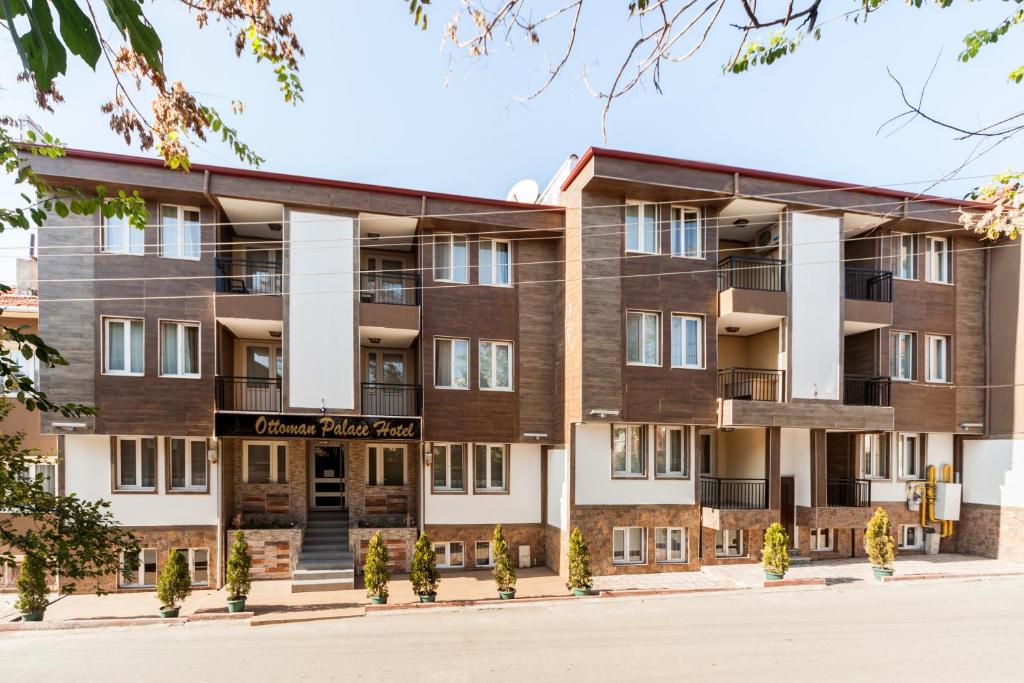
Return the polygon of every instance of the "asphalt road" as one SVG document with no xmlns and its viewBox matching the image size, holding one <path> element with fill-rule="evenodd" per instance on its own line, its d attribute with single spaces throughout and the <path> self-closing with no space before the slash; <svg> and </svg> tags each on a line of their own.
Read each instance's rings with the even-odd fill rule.
<svg viewBox="0 0 1024 683">
<path fill-rule="evenodd" d="M 935 582 L 711 594 L 635 599 L 600 599 L 503 608 L 390 614 L 345 620 L 258 627 L 229 623 L 0 634 L 0 681 L 94 681 L 309 680 L 500 681 L 745 680 L 749 681 L 858 680 L 878 682 L 1022 680 L 1024 669 L 1024 578 L 976 582 Z"/>
</svg>

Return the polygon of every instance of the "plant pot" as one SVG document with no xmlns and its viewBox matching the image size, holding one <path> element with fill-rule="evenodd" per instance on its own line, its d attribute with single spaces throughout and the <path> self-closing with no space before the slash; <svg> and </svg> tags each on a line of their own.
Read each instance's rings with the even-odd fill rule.
<svg viewBox="0 0 1024 683">
<path fill-rule="evenodd" d="M 423 593 L 419 594 L 419 599 L 421 603 L 434 603 L 436 599 L 436 591 L 431 593 Z"/>
<path fill-rule="evenodd" d="M 510 600 L 515 598 L 516 593 L 515 588 L 507 591 L 499 590 L 498 592 L 500 600 Z"/>
<path fill-rule="evenodd" d="M 891 577 L 894 573 L 894 569 L 888 568 L 872 567 L 875 579 L 880 581 L 884 577 Z"/>
<path fill-rule="evenodd" d="M 577 597 L 583 597 L 588 596 L 592 594 L 592 590 L 587 588 L 573 588 L 573 594 Z"/>
<path fill-rule="evenodd" d="M 785 574 L 781 573 L 773 572 L 765 569 L 764 574 L 765 580 L 770 581 L 778 581 L 783 579 Z"/>
<path fill-rule="evenodd" d="M 372 605 L 383 605 L 387 604 L 388 598 L 387 594 L 382 596 L 373 596 L 369 599 Z"/>
<path fill-rule="evenodd" d="M 21 618 L 23 622 L 38 622 L 43 620 L 44 610 L 37 611 L 27 612 L 21 613 Z"/>
<path fill-rule="evenodd" d="M 245 611 L 246 602 L 247 598 L 244 596 L 237 599 L 227 599 L 227 608 L 229 613 L 236 613 Z"/>
<path fill-rule="evenodd" d="M 159 611 L 162 618 L 177 618 L 179 615 L 180 607 L 174 607 L 170 608 L 166 607 L 161 607 Z"/>
</svg>

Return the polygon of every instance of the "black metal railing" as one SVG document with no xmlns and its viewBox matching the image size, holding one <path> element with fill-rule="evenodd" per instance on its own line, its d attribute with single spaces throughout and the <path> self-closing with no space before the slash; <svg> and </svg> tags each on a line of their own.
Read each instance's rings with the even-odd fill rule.
<svg viewBox="0 0 1024 683">
<path fill-rule="evenodd" d="M 282 290 L 281 266 L 273 261 L 264 261 L 218 257 L 215 259 L 216 279 L 216 291 L 221 293 L 244 294 L 281 294 Z"/>
<path fill-rule="evenodd" d="M 360 289 L 361 301 L 365 303 L 377 303 L 401 305 L 420 305 L 420 277 L 416 274 L 381 272 L 369 272 L 361 274 Z"/>
<path fill-rule="evenodd" d="M 276 378 L 240 377 L 232 376 L 217 376 L 216 381 L 216 402 L 218 410 L 231 411 L 262 412 L 282 412 L 281 381 Z"/>
<path fill-rule="evenodd" d="M 849 299 L 883 302 L 892 302 L 892 272 L 884 271 L 846 267 L 845 272 L 845 297 Z"/>
<path fill-rule="evenodd" d="M 730 288 L 780 292 L 785 291 L 785 262 L 781 260 L 751 256 L 744 256 L 734 255 L 721 260 L 718 265 L 718 291 L 724 291 Z"/>
<path fill-rule="evenodd" d="M 381 416 L 419 416 L 421 398 L 421 385 L 411 384 L 362 383 L 362 413 L 366 415 Z"/>
<path fill-rule="evenodd" d="M 766 509 L 767 493 L 767 479 L 753 479 L 701 477 L 701 502 L 702 506 L 718 509 Z"/>
<path fill-rule="evenodd" d="M 844 405 L 865 406 L 875 406 L 886 407 L 890 406 L 890 394 L 891 380 L 887 377 L 874 377 L 847 375 L 844 379 L 844 390 L 843 401 Z"/>
<path fill-rule="evenodd" d="M 865 479 L 827 479 L 827 494 L 826 498 L 828 507 L 871 507 L 871 490 L 870 481 Z"/>
<path fill-rule="evenodd" d="M 727 368 L 718 370 L 718 385 L 719 397 L 723 399 L 766 401 L 783 401 L 784 392 L 784 370 L 778 370 L 743 368 Z"/>
</svg>

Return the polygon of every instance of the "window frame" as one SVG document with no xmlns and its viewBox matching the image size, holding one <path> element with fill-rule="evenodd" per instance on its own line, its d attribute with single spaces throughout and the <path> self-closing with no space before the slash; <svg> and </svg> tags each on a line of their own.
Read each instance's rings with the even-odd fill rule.
<svg viewBox="0 0 1024 683">
<path fill-rule="evenodd" d="M 716 530 L 715 547 L 715 557 L 727 559 L 747 557 L 745 530 L 741 529 L 720 529 Z M 738 553 L 728 553 L 729 542 L 725 534 L 735 533 L 737 538 Z M 722 539 L 722 552 L 719 552 L 719 535 Z"/>
<path fill-rule="evenodd" d="M 612 423 L 610 427 L 610 454 L 611 458 L 610 467 L 612 479 L 647 479 L 649 465 L 648 461 L 650 457 L 649 431 L 646 424 L 624 423 Z M 640 459 L 641 467 L 641 472 L 633 472 L 630 467 L 631 459 L 632 440 L 630 431 L 634 429 L 640 429 L 640 439 L 641 455 Z M 616 470 L 616 443 L 615 436 L 617 427 L 626 430 L 624 458 L 625 470 Z"/>
<path fill-rule="evenodd" d="M 672 312 L 670 318 L 670 367 L 674 369 L 691 369 L 702 370 L 706 368 L 705 338 L 705 316 L 696 314 Z M 689 319 L 697 322 L 697 350 L 698 360 L 697 364 L 689 364 L 685 362 L 685 345 L 688 338 L 686 334 L 686 323 Z M 680 320 L 680 364 L 676 364 L 675 360 L 676 320 Z"/>
<path fill-rule="evenodd" d="M 434 349 L 433 382 L 434 389 L 448 390 L 467 391 L 472 388 L 471 373 L 472 364 L 470 342 L 470 338 L 456 337 L 435 336 L 433 345 Z M 437 362 L 439 357 L 439 341 L 445 341 L 454 342 L 458 341 L 465 342 L 466 346 L 466 386 L 446 385 L 439 385 L 437 382 L 438 374 L 437 370 L 438 366 Z M 451 367 L 453 368 L 452 379 L 454 380 L 455 375 L 454 370 L 455 346 L 453 342 L 451 345 L 450 357 Z"/>
<path fill-rule="evenodd" d="M 166 437 L 164 443 L 166 471 L 165 476 L 165 492 L 169 494 L 207 494 L 210 490 L 209 486 L 210 478 L 209 444 L 206 438 L 186 437 Z M 188 484 L 183 487 L 176 487 L 173 483 L 173 449 L 171 444 L 175 441 L 185 441 L 185 477 Z M 205 485 L 200 486 L 193 485 L 194 476 L 191 447 L 193 443 L 202 443 L 204 448 Z"/>
<path fill-rule="evenodd" d="M 513 245 L 511 239 L 483 238 L 478 241 L 478 283 L 482 286 L 509 288 L 513 286 Z M 507 283 L 497 282 L 496 276 L 500 271 L 500 267 L 494 256 L 496 251 L 493 247 L 497 244 L 505 244 L 508 250 L 507 275 Z M 487 267 L 483 263 L 483 255 L 486 242 L 490 255 L 490 263 Z M 485 269 L 489 271 L 488 282 L 484 280 Z"/>
<path fill-rule="evenodd" d="M 949 237 L 928 235 L 925 238 L 925 281 L 929 283 L 951 285 L 953 284 L 953 264 L 952 241 Z M 941 257 L 945 260 L 945 279 L 935 279 L 933 258 L 936 256 L 932 246 L 936 244 L 940 244 L 944 245 L 944 250 Z"/>
<path fill-rule="evenodd" d="M 179 379 L 202 379 L 202 323 L 197 321 L 158 319 L 158 375 L 161 377 Z M 176 327 L 177 355 L 176 362 L 179 370 L 184 367 L 185 347 L 184 341 L 186 337 L 184 330 L 189 327 L 193 327 L 197 330 L 196 334 L 197 339 L 196 362 L 198 373 L 184 373 L 170 374 L 164 372 L 164 348 L 163 337 L 165 325 L 172 325 Z"/>
<path fill-rule="evenodd" d="M 661 208 L 658 203 L 639 200 L 626 200 L 623 215 L 624 220 L 623 243 L 625 254 L 660 255 L 661 223 L 660 218 Z M 643 220 L 646 207 L 654 207 L 654 240 L 653 249 L 647 249 L 648 246 L 643 238 L 644 232 Z M 629 249 L 629 219 L 628 215 L 630 207 L 637 207 L 637 237 L 638 249 Z"/>
<path fill-rule="evenodd" d="M 625 355 L 626 365 L 640 367 L 661 367 L 662 363 L 662 316 L 660 311 L 627 309 L 625 319 Z M 642 361 L 630 361 L 629 340 L 630 317 L 635 315 L 641 316 L 639 331 L 638 348 L 640 352 L 640 357 L 644 358 L 646 320 L 646 316 L 654 316 L 657 322 L 657 329 L 655 337 L 657 343 L 656 354 L 656 359 L 653 363 Z"/>
<path fill-rule="evenodd" d="M 465 234 L 448 233 L 437 233 L 433 234 L 431 271 L 434 281 L 458 284 L 471 284 L 471 264 L 469 239 Z M 457 267 L 454 262 L 456 240 L 460 241 L 464 247 L 466 256 L 464 270 L 465 280 L 455 279 Z M 446 249 L 448 253 L 448 263 L 447 268 L 449 277 L 440 276 L 437 256 L 439 247 Z"/>
<path fill-rule="evenodd" d="M 924 549 L 924 528 L 919 524 L 900 524 L 898 527 L 898 541 L 897 550 L 919 551 Z M 912 545 L 906 543 L 907 532 L 909 528 L 915 528 L 916 543 Z"/>
<path fill-rule="evenodd" d="M 888 434 L 882 433 L 863 433 L 857 435 L 857 452 L 860 459 L 860 469 L 861 477 L 868 480 L 886 481 L 891 480 L 892 468 Z M 878 444 L 879 454 L 871 459 L 872 465 L 876 462 L 883 463 L 886 470 L 884 474 L 873 472 L 874 468 L 868 468 L 864 443 L 867 438 Z"/>
<path fill-rule="evenodd" d="M 655 527 L 655 564 L 685 564 L 689 562 L 688 555 L 689 546 L 688 539 L 688 532 L 686 528 L 682 527 Z M 671 536 L 673 532 L 679 532 L 682 541 L 681 556 L 676 558 L 672 557 L 671 546 Z M 665 531 L 666 548 L 665 546 L 666 559 L 658 559 L 658 536 L 661 531 Z"/>
<path fill-rule="evenodd" d="M 672 479 L 685 480 L 690 478 L 690 430 L 689 426 L 667 425 L 656 425 L 654 440 L 654 458 L 655 462 L 654 475 L 656 479 Z M 668 447 L 671 442 L 668 435 L 673 432 L 680 432 L 680 471 L 672 470 L 670 466 L 670 452 Z M 659 437 L 661 433 L 665 433 L 664 444 L 666 449 L 664 460 L 665 466 L 664 471 L 659 471 L 658 463 L 659 447 Z"/>
<path fill-rule="evenodd" d="M 126 216 L 119 217 L 115 216 L 107 217 L 100 211 L 101 227 L 100 253 L 118 255 L 145 256 L 145 230 L 139 230 L 131 226 Z M 113 227 L 109 224 L 112 219 L 123 222 L 121 226 L 124 231 L 124 237 L 125 250 L 112 249 L 108 247 L 108 235 Z M 142 241 L 133 245 L 130 237 L 137 232 Z M 138 251 L 133 251 L 133 247 L 138 247 Z"/>
<path fill-rule="evenodd" d="M 140 377 L 145 375 L 146 337 L 146 322 L 144 318 L 138 317 L 102 316 L 102 371 L 102 375 Z M 124 350 L 126 370 L 111 370 L 110 365 L 110 323 L 124 323 Z M 141 370 L 136 372 L 131 370 L 133 360 L 131 346 L 131 322 L 140 322 L 142 327 L 142 349 Z"/>
<path fill-rule="evenodd" d="M 472 446 L 473 466 L 472 476 L 473 484 L 473 494 L 478 495 L 504 495 L 510 493 L 510 444 L 504 443 L 492 443 L 474 442 Z M 491 449 L 499 446 L 503 452 L 502 473 L 502 488 L 494 487 L 490 484 L 492 475 L 491 458 L 492 454 Z M 477 485 L 477 450 L 480 446 L 486 448 L 486 468 L 485 477 L 488 485 L 482 487 Z"/>
<path fill-rule="evenodd" d="M 202 213 L 200 208 L 195 206 L 181 205 L 169 203 L 160 203 L 157 208 L 157 225 L 159 247 L 158 251 L 159 257 L 174 260 L 202 261 Z M 164 240 L 163 209 L 168 207 L 175 207 L 177 211 L 177 230 L 178 236 L 177 245 L 179 256 L 168 255 L 165 250 L 166 244 Z M 183 255 L 186 246 L 184 224 L 185 226 L 184 215 L 185 211 L 194 211 L 197 215 L 197 222 L 199 226 L 199 242 L 196 246 L 198 254 L 194 257 Z"/>
<path fill-rule="evenodd" d="M 437 569 L 461 569 L 466 567 L 466 554 L 465 543 L 462 541 L 433 541 L 431 544 L 436 557 L 438 546 L 445 546 L 445 563 L 436 563 Z M 454 544 L 462 545 L 462 562 L 458 564 L 451 564 L 451 558 L 452 552 L 450 547 Z"/>
<path fill-rule="evenodd" d="M 514 368 L 515 370 L 514 342 L 505 340 L 479 339 L 478 344 L 478 387 L 480 391 L 515 392 Z M 508 348 L 508 374 L 509 385 L 505 387 L 492 386 L 497 377 L 497 346 L 504 346 Z M 484 353 L 484 344 L 491 344 L 491 377 L 488 381 L 493 384 L 488 387 L 484 386 L 483 364 L 482 360 Z"/>
<path fill-rule="evenodd" d="M 835 534 L 833 528 L 811 528 L 809 537 L 810 549 L 811 552 L 835 552 Z M 827 544 L 822 544 L 821 539 L 823 534 L 826 536 Z"/>
<path fill-rule="evenodd" d="M 616 526 L 612 528 L 612 542 L 611 546 L 612 564 L 617 566 L 626 565 L 647 565 L 647 531 L 646 527 L 634 526 L 629 527 L 623 526 Z M 634 530 L 640 530 L 640 560 L 631 560 L 630 555 L 632 535 L 630 532 Z M 616 559 L 616 551 L 615 547 L 616 539 L 616 534 L 622 531 L 623 547 L 623 560 Z"/>
<path fill-rule="evenodd" d="M 916 382 L 918 373 L 917 370 L 917 333 L 912 331 L 898 330 L 890 330 L 889 337 L 889 373 L 891 381 L 902 382 Z M 899 345 L 899 338 L 904 335 L 909 336 L 910 340 L 909 348 L 911 356 L 910 361 L 910 367 L 911 373 L 910 377 L 902 377 L 894 374 L 894 370 L 902 367 L 897 361 L 898 356 L 893 352 L 898 351 Z"/>
<path fill-rule="evenodd" d="M 117 435 L 111 437 L 114 444 L 112 470 L 112 494 L 153 494 L 158 493 L 160 481 L 159 467 L 160 461 L 160 441 L 156 436 L 132 435 Z M 122 485 L 121 470 L 122 466 L 121 455 L 121 444 L 128 441 L 135 443 L 135 484 Z M 154 481 L 152 486 L 142 486 L 143 470 L 143 442 L 147 440 L 153 440 L 153 473 Z"/>
<path fill-rule="evenodd" d="M 430 444 L 431 466 L 431 494 L 464 494 L 468 491 L 467 482 L 467 476 L 469 472 L 467 464 L 468 458 L 469 444 L 461 442 L 434 442 Z M 452 446 L 462 446 L 462 485 L 459 489 L 452 486 L 451 466 L 452 460 Z M 437 457 L 434 452 L 434 448 L 445 448 L 445 486 L 437 486 L 435 476 L 436 469 L 438 465 Z"/>
<path fill-rule="evenodd" d="M 209 549 L 204 547 L 189 548 L 176 548 L 178 552 L 184 554 L 188 566 L 189 574 L 193 586 L 202 587 L 210 587 L 211 566 Z M 202 551 L 206 552 L 206 568 L 207 578 L 205 582 L 197 582 L 195 578 L 195 555 L 196 551 Z"/>
<path fill-rule="evenodd" d="M 250 440 L 243 440 L 242 445 L 243 460 L 242 467 L 242 480 L 244 484 L 255 485 L 272 485 L 276 486 L 287 485 L 289 480 L 288 471 L 291 458 L 289 453 L 288 442 L 284 441 Z M 249 449 L 251 445 L 270 446 L 270 461 L 269 482 L 253 482 L 249 480 Z M 284 446 L 285 466 L 283 481 L 281 479 L 281 474 L 278 459 L 278 448 Z"/>
<path fill-rule="evenodd" d="M 157 548 L 153 547 L 142 547 L 139 552 L 137 558 L 138 563 L 135 572 L 139 581 L 132 583 L 126 583 L 124 579 L 123 570 L 126 559 L 123 551 L 120 555 L 120 562 L 122 570 L 118 571 L 117 582 L 118 588 L 129 589 L 133 589 L 150 588 L 155 587 L 159 576 L 159 553 Z M 145 583 L 145 553 L 150 550 L 153 554 L 153 583 Z"/>
<path fill-rule="evenodd" d="M 895 432 L 892 437 L 896 442 L 896 448 L 898 468 L 898 481 L 920 481 L 925 479 L 925 434 L 916 432 Z M 914 463 L 917 473 L 912 476 L 907 473 L 904 447 L 907 440 L 914 440 Z"/>
<path fill-rule="evenodd" d="M 487 540 L 476 540 L 474 543 L 474 558 L 473 567 L 479 569 L 494 567 L 494 552 L 493 541 Z M 488 548 L 488 564 L 480 564 L 478 561 L 478 550 L 481 544 L 487 544 Z"/>
<path fill-rule="evenodd" d="M 703 217 L 703 213 L 700 208 L 683 205 L 670 205 L 669 212 L 670 255 L 674 258 L 684 258 L 694 260 L 704 260 L 706 256 L 704 245 L 704 234 L 705 230 Z M 697 229 L 697 244 L 696 255 L 687 254 L 685 250 L 685 230 L 681 227 L 685 226 L 687 213 L 696 213 Z M 682 217 L 678 224 L 681 229 L 677 239 L 675 226 L 677 225 L 676 216 L 676 211 L 681 212 Z M 677 243 L 679 248 L 677 252 Z"/>
<path fill-rule="evenodd" d="M 893 278 L 906 281 L 914 281 L 918 280 L 917 247 L 917 234 L 904 232 L 893 232 L 892 236 L 894 244 L 893 253 L 894 264 L 892 269 L 893 273 Z M 902 276 L 900 268 L 904 248 L 903 239 L 909 239 L 910 243 L 909 260 L 911 271 L 911 275 L 907 277 Z"/>
<path fill-rule="evenodd" d="M 366 443 L 365 452 L 364 482 L 367 487 L 378 487 L 382 488 L 406 486 L 409 482 L 408 465 L 409 450 L 407 444 L 391 442 Z M 397 484 L 384 482 L 384 449 L 402 449 L 402 482 Z M 375 483 L 370 483 L 370 451 L 373 447 L 380 450 L 375 465 Z"/>
<path fill-rule="evenodd" d="M 925 382 L 935 384 L 950 384 L 953 365 L 951 353 L 952 347 L 952 336 L 939 334 L 925 334 Z M 944 347 L 945 362 L 943 363 L 942 374 L 942 378 L 936 378 L 933 367 L 933 341 L 941 341 Z"/>
</svg>

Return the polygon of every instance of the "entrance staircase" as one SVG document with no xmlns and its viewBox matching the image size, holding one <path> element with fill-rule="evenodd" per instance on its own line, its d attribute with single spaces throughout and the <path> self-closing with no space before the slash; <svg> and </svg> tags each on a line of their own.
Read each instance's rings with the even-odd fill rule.
<svg viewBox="0 0 1024 683">
<path fill-rule="evenodd" d="M 348 541 L 349 531 L 348 512 L 341 510 L 310 510 L 302 546 L 293 576 L 291 588 L 291 593 L 342 590 L 354 588 L 354 564 Z"/>
</svg>

